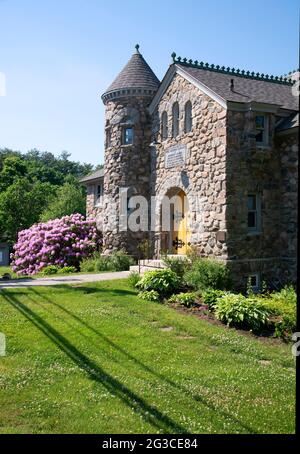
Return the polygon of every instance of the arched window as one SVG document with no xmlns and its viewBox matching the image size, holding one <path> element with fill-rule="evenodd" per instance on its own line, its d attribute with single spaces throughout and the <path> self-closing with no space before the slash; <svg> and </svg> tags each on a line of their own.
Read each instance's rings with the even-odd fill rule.
<svg viewBox="0 0 300 454">
<path fill-rule="evenodd" d="M 175 139 L 179 133 L 179 106 L 178 102 L 176 102 L 173 104 L 172 111 L 172 135 Z"/>
<path fill-rule="evenodd" d="M 187 133 L 191 131 L 192 127 L 192 105 L 190 101 L 187 101 L 185 105 L 185 132 Z"/>
<path fill-rule="evenodd" d="M 166 111 L 165 110 L 162 114 L 161 119 L 161 130 L 162 140 L 166 140 L 168 137 L 168 116 Z"/>
</svg>

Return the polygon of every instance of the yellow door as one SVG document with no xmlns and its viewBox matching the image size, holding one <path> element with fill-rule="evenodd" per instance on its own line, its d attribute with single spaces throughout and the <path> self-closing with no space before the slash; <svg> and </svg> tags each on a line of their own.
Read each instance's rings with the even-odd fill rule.
<svg viewBox="0 0 300 454">
<path fill-rule="evenodd" d="M 176 195 L 178 196 L 174 204 L 173 221 L 173 253 L 178 254 L 185 255 L 187 252 L 189 240 L 190 238 L 188 224 L 188 213 L 185 192 L 181 191 Z"/>
</svg>

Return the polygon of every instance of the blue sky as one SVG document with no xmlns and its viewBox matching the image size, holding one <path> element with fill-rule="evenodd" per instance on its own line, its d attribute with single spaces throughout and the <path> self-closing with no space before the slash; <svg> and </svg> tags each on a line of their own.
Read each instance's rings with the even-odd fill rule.
<svg viewBox="0 0 300 454">
<path fill-rule="evenodd" d="M 147 2 L 143 0 L 0 0 L 0 71 L 6 76 L 6 97 L 0 97 L 0 148 L 7 147 L 24 151 L 34 148 L 50 151 L 57 155 L 63 150 L 70 152 L 73 159 L 96 164 L 103 162 L 103 144 L 104 108 L 100 96 L 129 59 L 134 50 L 134 45 L 139 42 L 141 52 L 159 78 L 163 76 L 171 61 L 171 53 L 216 64 L 277 75 L 281 75 L 298 67 L 298 32 L 299 6 L 297 0 L 253 0 L 249 1 L 233 0 L 153 0 Z"/>
</svg>

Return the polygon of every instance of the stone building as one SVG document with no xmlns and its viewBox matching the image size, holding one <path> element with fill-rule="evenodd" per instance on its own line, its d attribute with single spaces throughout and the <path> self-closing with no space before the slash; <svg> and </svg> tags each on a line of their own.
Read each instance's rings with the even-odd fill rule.
<svg viewBox="0 0 300 454">
<path fill-rule="evenodd" d="M 103 202 L 104 186 L 103 182 L 104 176 L 104 169 L 99 169 L 85 177 L 80 180 L 81 184 L 86 185 L 86 207 L 87 217 L 92 217 L 96 219 L 98 229 L 101 230 L 103 229 Z"/>
<path fill-rule="evenodd" d="M 244 286 L 250 276 L 253 287 L 259 287 L 262 278 L 270 282 L 296 281 L 298 123 L 298 97 L 297 88 L 291 79 L 205 64 L 172 55 L 173 61 L 161 82 L 157 78 L 140 53 L 137 45 L 136 51 L 119 75 L 102 96 L 105 107 L 105 152 L 104 173 L 88 181 L 87 211 L 89 215 L 97 215 L 103 232 L 105 253 L 122 247 L 136 256 L 139 243 L 146 239 L 153 245 L 153 258 L 159 258 L 161 253 L 185 255 L 189 247 L 194 246 L 202 257 L 214 257 L 230 264 L 237 284 Z M 95 206 L 100 179 L 103 196 L 101 205 Z M 134 216 L 138 227 L 129 228 L 130 216 Z M 146 207 L 139 200 L 139 196 L 144 196 L 149 203 Z M 164 204 L 166 199 L 172 202 L 167 210 Z"/>
</svg>

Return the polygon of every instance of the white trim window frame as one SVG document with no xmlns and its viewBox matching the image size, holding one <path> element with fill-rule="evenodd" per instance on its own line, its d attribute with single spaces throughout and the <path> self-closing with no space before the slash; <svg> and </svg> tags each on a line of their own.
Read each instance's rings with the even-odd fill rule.
<svg viewBox="0 0 300 454">
<path fill-rule="evenodd" d="M 248 234 L 260 234 L 261 232 L 261 198 L 260 194 L 250 193 L 249 193 L 247 197 L 247 228 Z"/>
<path fill-rule="evenodd" d="M 103 192 L 103 185 L 101 184 L 96 184 L 94 190 L 94 206 L 97 207 L 101 206 L 102 202 Z"/>
<path fill-rule="evenodd" d="M 263 114 L 256 114 L 255 117 L 255 135 L 256 143 L 258 147 L 265 147 L 269 145 L 269 118 L 267 115 Z"/>
</svg>

